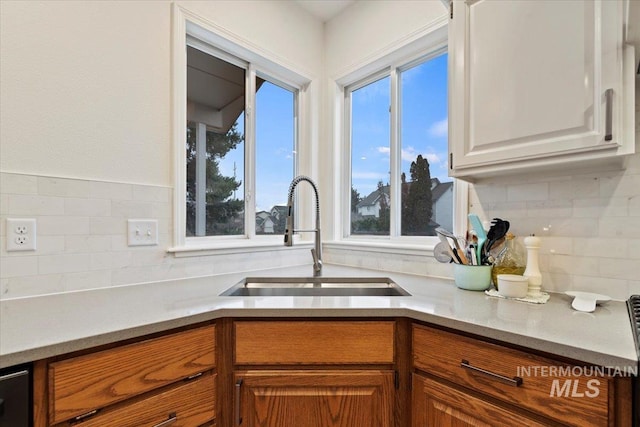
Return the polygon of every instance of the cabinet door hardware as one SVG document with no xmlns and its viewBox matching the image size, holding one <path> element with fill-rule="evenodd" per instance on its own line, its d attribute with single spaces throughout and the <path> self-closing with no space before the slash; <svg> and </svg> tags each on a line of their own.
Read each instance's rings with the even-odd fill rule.
<svg viewBox="0 0 640 427">
<path fill-rule="evenodd" d="M 613 90 L 614 89 L 610 88 L 605 91 L 606 109 L 605 113 L 606 117 L 605 122 L 605 132 L 604 141 L 610 141 L 613 139 L 612 132 L 612 120 L 613 120 L 612 116 L 613 102 Z"/>
<path fill-rule="evenodd" d="M 184 379 L 184 381 L 189 381 L 197 378 L 203 375 L 204 373 L 202 372 L 200 372 L 189 376 Z"/>
<path fill-rule="evenodd" d="M 88 412 L 78 416 L 77 415 L 74 419 L 73 417 L 73 422 L 79 422 L 84 420 L 98 413 L 98 409 L 94 409 L 94 410 Z"/>
<path fill-rule="evenodd" d="M 236 381 L 235 388 L 235 415 L 236 425 L 239 425 L 238 426 L 242 424 L 241 409 L 241 401 L 240 403 L 241 395 L 241 389 L 243 381 L 244 380 L 240 379 Z"/>
<path fill-rule="evenodd" d="M 173 412 L 169 414 L 169 418 L 168 419 L 157 424 L 152 427 L 166 427 L 178 421 L 177 414 Z"/>
<path fill-rule="evenodd" d="M 488 371 L 478 367 L 473 366 L 466 360 L 462 360 L 460 367 L 464 368 L 498 380 L 507 384 L 517 387 L 523 384 L 523 378 L 515 376 L 511 378 L 498 374 Z"/>
</svg>

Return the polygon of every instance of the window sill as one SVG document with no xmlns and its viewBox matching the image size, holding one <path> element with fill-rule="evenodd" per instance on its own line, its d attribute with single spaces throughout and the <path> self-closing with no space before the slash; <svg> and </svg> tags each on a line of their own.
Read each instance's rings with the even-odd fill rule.
<svg viewBox="0 0 640 427">
<path fill-rule="evenodd" d="M 167 249 L 167 253 L 171 253 L 177 258 L 216 255 L 223 255 L 243 253 L 275 252 L 291 250 L 291 247 L 286 247 L 280 239 L 274 240 L 261 241 L 258 239 L 239 239 L 237 240 L 227 240 L 215 242 L 192 243 L 182 246 L 171 247 Z M 294 248 L 303 248 L 307 249 L 313 246 L 313 242 L 302 241 L 298 242 L 294 241 Z"/>
<path fill-rule="evenodd" d="M 396 254 L 433 257 L 434 243 L 412 243 L 384 241 L 358 240 L 346 240 L 323 242 L 323 248 L 330 249 L 354 250 L 354 251 L 378 253 L 389 254 Z"/>
</svg>

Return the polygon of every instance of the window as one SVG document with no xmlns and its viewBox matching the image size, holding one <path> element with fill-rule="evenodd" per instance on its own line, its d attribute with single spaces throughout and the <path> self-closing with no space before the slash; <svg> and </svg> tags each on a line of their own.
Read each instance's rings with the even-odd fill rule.
<svg viewBox="0 0 640 427">
<path fill-rule="evenodd" d="M 426 57 L 387 67 L 382 71 L 345 86 L 345 109 L 350 162 L 350 188 L 349 225 L 344 234 L 355 237 L 370 236 L 383 236 L 393 239 L 412 236 L 435 236 L 435 228 L 440 227 L 453 231 L 454 182 L 448 176 L 447 115 L 447 56 L 445 48 L 441 48 Z"/>
<path fill-rule="evenodd" d="M 296 134 L 295 129 L 296 99 L 295 92 L 268 81 L 263 81 L 256 94 L 256 200 L 255 204 L 256 216 L 256 234 L 262 235 L 275 234 L 284 235 L 286 220 L 287 188 L 294 177 L 296 153 Z"/>
<path fill-rule="evenodd" d="M 184 99 L 184 107 L 176 109 L 175 122 L 180 134 L 176 130 L 176 176 L 178 180 L 176 187 L 176 224 L 174 252 L 244 246 L 282 245 L 288 185 L 296 174 L 300 99 L 309 80 L 229 40 L 185 20 L 186 34 L 175 35 L 177 42 L 187 46 L 183 57 L 179 50 L 174 59 L 176 99 Z"/>
<path fill-rule="evenodd" d="M 244 191 L 243 187 L 244 175 L 245 106 L 246 102 L 245 90 L 246 70 L 233 64 L 189 46 L 187 50 L 187 106 L 186 151 L 187 184 L 186 197 L 186 236 L 244 235 L 245 226 L 243 218 L 244 206 Z"/>
<path fill-rule="evenodd" d="M 255 235 L 283 234 L 285 218 L 282 214 L 286 203 L 286 188 L 293 177 L 295 144 L 295 91 L 282 87 L 255 74 L 253 79 L 255 110 L 253 127 L 255 131 L 254 141 L 246 141 L 245 109 L 247 102 L 247 64 L 235 58 L 234 64 L 188 45 L 187 50 L 187 102 L 186 165 L 187 169 L 186 236 L 246 235 L 245 230 L 255 226 Z M 247 149 L 244 144 L 252 142 L 255 147 L 255 203 L 250 210 L 245 207 L 246 194 L 249 182 L 245 169 Z M 245 224 L 245 214 L 252 211 L 256 214 L 252 225 Z"/>
</svg>

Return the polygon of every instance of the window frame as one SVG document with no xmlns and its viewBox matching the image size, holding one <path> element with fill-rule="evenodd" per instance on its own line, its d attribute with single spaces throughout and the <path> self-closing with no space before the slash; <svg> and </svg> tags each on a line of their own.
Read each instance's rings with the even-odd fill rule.
<svg viewBox="0 0 640 427">
<path fill-rule="evenodd" d="M 254 251 L 271 251 L 278 248 L 284 248 L 281 235 L 256 235 L 255 218 L 255 184 L 256 174 L 255 143 L 255 85 L 257 76 L 294 93 L 294 149 L 297 154 L 293 161 L 294 176 L 298 173 L 301 161 L 301 135 L 306 134 L 306 124 L 301 118 L 307 114 L 308 90 L 311 79 L 299 72 L 270 58 L 269 52 L 263 52 L 225 30 L 174 3 L 172 13 L 173 22 L 172 53 L 172 142 L 174 149 L 174 197 L 173 246 L 166 250 L 179 257 L 214 254 L 219 252 L 227 254 Z M 244 166 L 245 233 L 241 235 L 186 237 L 186 153 L 184 146 L 186 123 L 186 87 L 187 83 L 186 72 L 187 65 L 186 50 L 187 45 L 246 69 L 245 75 L 247 92 L 245 97 Z"/>
<path fill-rule="evenodd" d="M 432 252 L 433 248 L 439 241 L 438 236 L 402 236 L 400 224 L 401 212 L 400 190 L 401 158 L 400 94 L 401 86 L 399 81 L 400 73 L 447 52 L 448 39 L 447 34 L 447 22 L 443 21 L 428 29 L 422 35 L 399 46 L 394 46 L 369 63 L 356 66 L 350 71 L 335 80 L 336 87 L 334 103 L 339 121 L 338 125 L 340 129 L 336 150 L 341 161 L 338 193 L 340 206 L 334 219 L 336 224 L 333 244 L 375 251 L 392 251 L 398 253 L 415 253 Z M 352 172 L 351 93 L 387 75 L 390 79 L 390 172 L 390 232 L 388 236 L 351 234 L 351 188 Z M 464 235 L 467 223 L 468 205 L 468 182 L 452 178 L 454 182 L 453 197 L 453 232 L 457 235 Z M 449 57 L 448 62 L 450 67 L 452 61 Z M 448 109 L 450 117 L 451 109 L 449 104 Z"/>
</svg>

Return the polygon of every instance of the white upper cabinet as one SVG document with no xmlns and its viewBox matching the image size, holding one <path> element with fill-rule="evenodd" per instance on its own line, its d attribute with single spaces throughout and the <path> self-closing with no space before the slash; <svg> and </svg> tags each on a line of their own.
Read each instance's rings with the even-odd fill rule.
<svg viewBox="0 0 640 427">
<path fill-rule="evenodd" d="M 623 48 L 623 1 L 608 0 L 566 1 L 500 1 L 484 0 L 474 1 L 454 0 L 449 31 L 450 106 L 449 127 L 450 175 L 471 180 L 494 174 L 507 173 L 529 168 L 563 168 L 570 163 L 576 164 L 634 153 L 634 128 L 625 122 L 633 121 L 633 48 Z"/>
</svg>

